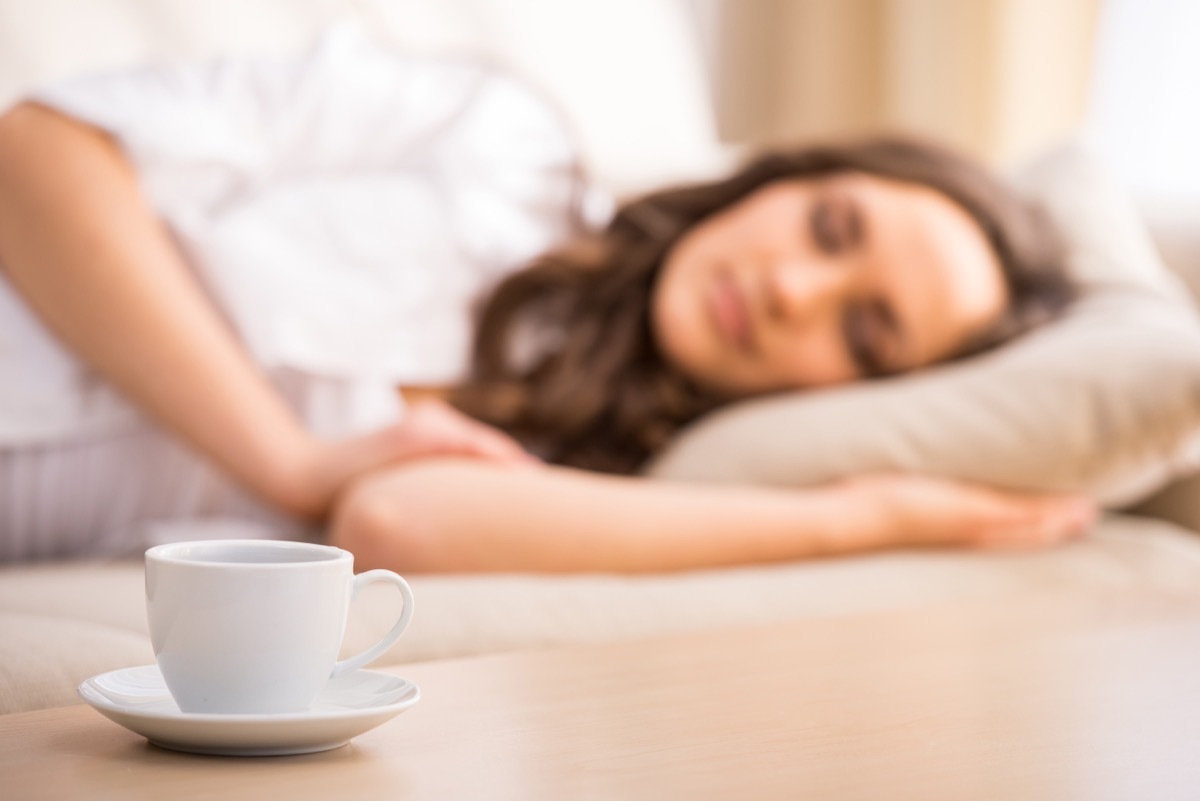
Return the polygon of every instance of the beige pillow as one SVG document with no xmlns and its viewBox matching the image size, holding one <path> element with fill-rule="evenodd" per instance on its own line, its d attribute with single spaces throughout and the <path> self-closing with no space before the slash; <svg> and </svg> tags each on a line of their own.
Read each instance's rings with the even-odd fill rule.
<svg viewBox="0 0 1200 801">
<path fill-rule="evenodd" d="M 1110 507 L 1132 503 L 1200 463 L 1200 324 L 1181 282 L 1161 262 L 1131 203 L 1082 147 L 1071 144 L 1043 158 L 1014 176 L 1016 186 L 1044 205 L 1064 231 L 1070 247 L 1070 269 L 1084 287 L 1083 295 L 1065 317 L 989 354 L 907 376 L 829 389 L 754 399 L 723 408 L 687 428 L 648 468 L 650 475 L 678 479 L 794 485 L 813 484 L 868 471 L 905 470 L 978 481 L 1011 488 L 1084 491 Z"/>
</svg>

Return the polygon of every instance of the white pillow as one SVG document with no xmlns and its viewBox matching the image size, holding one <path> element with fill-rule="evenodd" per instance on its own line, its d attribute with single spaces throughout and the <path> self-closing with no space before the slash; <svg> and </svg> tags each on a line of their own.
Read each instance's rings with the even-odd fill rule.
<svg viewBox="0 0 1200 801">
<path fill-rule="evenodd" d="M 677 479 L 793 485 L 812 484 L 870 471 L 903 470 L 966 479 L 1015 489 L 1083 491 L 1110 507 L 1133 502 L 1200 464 L 1200 324 L 1181 282 L 1161 262 L 1130 201 L 1081 146 L 1071 144 L 1043 158 L 1014 176 L 1014 185 L 1045 206 L 1064 234 L 1069 246 L 1069 269 L 1083 287 L 1082 295 L 1063 318 L 988 354 L 910 375 L 828 389 L 778 395 L 741 402 L 716 411 L 687 428 L 647 468 L 651 475 Z"/>
</svg>

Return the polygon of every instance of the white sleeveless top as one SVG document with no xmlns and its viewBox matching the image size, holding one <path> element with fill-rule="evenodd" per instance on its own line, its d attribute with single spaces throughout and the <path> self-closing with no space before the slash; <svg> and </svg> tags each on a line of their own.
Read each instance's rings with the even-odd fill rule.
<svg viewBox="0 0 1200 801">
<path fill-rule="evenodd" d="M 556 112 L 521 83 L 475 64 L 414 57 L 380 49 L 354 28 L 340 28 L 300 58 L 233 58 L 205 65 L 160 66 L 78 80 L 37 93 L 32 99 L 111 132 L 135 166 L 145 193 L 248 350 L 317 434 L 340 437 L 395 421 L 401 412 L 396 385 L 449 383 L 463 376 L 469 353 L 472 305 L 486 287 L 570 233 L 584 189 L 573 140 Z M 173 538 L 171 520 L 234 514 L 285 524 L 175 443 L 53 340 L 0 277 L 0 559 L 123 552 L 142 547 L 152 527 L 157 541 Z"/>
</svg>

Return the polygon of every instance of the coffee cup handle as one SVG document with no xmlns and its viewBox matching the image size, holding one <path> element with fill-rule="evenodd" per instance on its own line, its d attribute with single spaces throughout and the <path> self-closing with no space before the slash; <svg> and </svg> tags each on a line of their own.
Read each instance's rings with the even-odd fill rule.
<svg viewBox="0 0 1200 801">
<path fill-rule="evenodd" d="M 381 640 L 361 653 L 337 662 L 332 670 L 331 678 L 335 678 L 346 673 L 363 667 L 378 658 L 394 644 L 404 632 L 411 620 L 413 609 L 413 597 L 411 589 L 406 581 L 394 572 L 383 569 L 375 569 L 354 576 L 351 594 L 351 603 L 355 599 L 364 587 L 375 582 L 388 582 L 394 584 L 399 590 L 403 599 L 403 607 L 400 617 L 390 630 Z"/>
</svg>

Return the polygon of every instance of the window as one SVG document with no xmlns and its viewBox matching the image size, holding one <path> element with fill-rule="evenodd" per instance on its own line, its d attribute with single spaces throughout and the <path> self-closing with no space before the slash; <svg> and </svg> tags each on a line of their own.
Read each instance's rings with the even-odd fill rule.
<svg viewBox="0 0 1200 801">
<path fill-rule="evenodd" d="M 1193 0 L 1105 0 L 1100 15 L 1095 54 L 1095 63 L 1086 130 L 1091 141 L 1137 197 L 1150 201 L 1200 201 L 1200 3 Z"/>
</svg>

